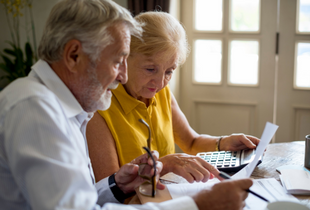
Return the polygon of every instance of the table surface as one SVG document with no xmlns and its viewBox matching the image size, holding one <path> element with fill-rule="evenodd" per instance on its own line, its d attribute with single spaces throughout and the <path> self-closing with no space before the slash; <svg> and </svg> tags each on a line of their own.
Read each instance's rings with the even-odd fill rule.
<svg viewBox="0 0 310 210">
<path fill-rule="evenodd" d="M 279 143 L 269 144 L 266 151 L 261 164 L 256 167 L 251 176 L 251 177 L 255 179 L 260 178 L 276 178 L 279 182 L 279 174 L 276 170 L 276 168 L 281 166 L 288 165 L 297 165 L 304 166 L 305 145 L 304 141 L 293 141 L 295 142 L 283 143 Z"/>
<path fill-rule="evenodd" d="M 255 169 L 250 177 L 255 179 L 264 178 L 274 178 L 280 182 L 279 174 L 276 170 L 276 168 L 281 166 L 288 165 L 297 165 L 304 166 L 305 145 L 305 141 L 292 141 L 294 142 L 283 143 L 279 143 L 269 144 L 266 151 L 261 164 L 255 168 Z M 309 207 L 310 207 L 310 196 L 306 195 L 307 196 L 301 195 L 294 196 L 299 199 L 303 203 Z"/>
<path fill-rule="evenodd" d="M 266 178 L 274 178 L 280 182 L 279 174 L 276 170 L 276 168 L 285 165 L 297 165 L 304 166 L 305 142 L 303 141 L 292 141 L 294 142 L 282 143 L 276 143 L 268 145 L 261 164 L 256 167 L 251 176 L 251 178 L 255 179 Z M 299 199 L 302 203 L 306 205 L 310 208 L 310 196 L 306 196 L 296 195 L 295 197 Z M 173 177 L 174 181 L 180 183 L 184 182 L 184 179 L 180 177 Z M 136 201 L 129 203 L 139 203 L 139 201 L 132 199 Z"/>
</svg>

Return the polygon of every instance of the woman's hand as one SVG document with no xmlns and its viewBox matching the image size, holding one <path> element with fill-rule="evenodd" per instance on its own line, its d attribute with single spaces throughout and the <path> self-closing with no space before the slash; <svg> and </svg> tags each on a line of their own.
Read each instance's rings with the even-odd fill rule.
<svg viewBox="0 0 310 210">
<path fill-rule="evenodd" d="M 246 149 L 248 148 L 251 149 L 257 148 L 256 147 L 260 141 L 259 139 L 253 136 L 242 134 L 231 134 L 233 135 L 223 137 L 220 142 L 220 150 L 225 151 L 236 151 Z"/>
<path fill-rule="evenodd" d="M 210 164 L 201 158 L 197 156 L 190 155 L 182 153 L 175 153 L 177 154 L 173 154 L 167 155 L 159 159 L 163 164 L 163 169 L 161 175 L 161 176 L 169 172 L 172 172 L 186 179 L 188 182 L 193 183 L 194 181 L 198 182 L 203 181 L 201 182 L 206 182 L 210 179 L 214 178 L 214 176 L 220 179 L 219 175 L 219 171 L 214 167 Z"/>
</svg>

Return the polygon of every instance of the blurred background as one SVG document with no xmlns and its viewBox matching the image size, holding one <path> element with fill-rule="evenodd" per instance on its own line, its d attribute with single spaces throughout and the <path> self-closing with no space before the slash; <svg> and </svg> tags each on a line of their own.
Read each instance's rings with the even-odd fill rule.
<svg viewBox="0 0 310 210">
<path fill-rule="evenodd" d="M 129 9 L 133 14 L 148 10 L 161 9 L 169 12 L 177 18 L 185 27 L 191 47 L 191 52 L 185 64 L 176 71 L 170 84 L 172 90 L 191 125 L 197 132 L 215 135 L 222 135 L 240 132 L 260 137 L 267 121 L 277 124 L 279 128 L 273 142 L 287 142 L 305 139 L 305 135 L 310 133 L 310 0 L 169 0 L 114 0 L 120 5 Z M 0 78 L 0 90 L 16 78 L 26 75 L 36 58 L 35 50 L 39 43 L 45 23 L 51 9 L 58 0 L 0 0 L 0 26 L 2 30 L 0 37 Z M 7 57 L 13 62 L 17 59 L 17 65 L 25 65 L 25 70 L 18 72 L 13 72 L 9 69 L 5 70 L 8 66 Z M 28 41 L 29 45 L 25 46 Z"/>
</svg>

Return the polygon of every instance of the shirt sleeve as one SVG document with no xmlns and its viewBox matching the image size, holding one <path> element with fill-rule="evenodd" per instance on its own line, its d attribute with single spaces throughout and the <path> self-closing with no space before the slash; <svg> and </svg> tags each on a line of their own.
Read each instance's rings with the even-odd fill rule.
<svg viewBox="0 0 310 210">
<path fill-rule="evenodd" d="M 109 177 L 106 177 L 95 184 L 98 193 L 98 197 L 97 204 L 99 204 L 101 207 L 102 205 L 108 202 L 119 203 L 119 202 L 114 196 L 111 190 L 110 189 L 108 182 Z"/>
</svg>

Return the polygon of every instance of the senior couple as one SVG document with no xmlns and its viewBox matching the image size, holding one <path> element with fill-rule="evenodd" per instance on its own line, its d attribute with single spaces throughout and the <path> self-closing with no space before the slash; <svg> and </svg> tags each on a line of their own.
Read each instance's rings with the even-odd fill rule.
<svg viewBox="0 0 310 210">
<path fill-rule="evenodd" d="M 238 150 L 246 148 L 255 148 L 259 141 L 256 137 L 240 134 L 220 137 L 197 134 L 189 125 L 167 85 L 178 65 L 184 62 L 189 50 L 184 29 L 179 22 L 167 13 L 159 12 L 148 12 L 133 18 L 128 11 L 109 0 L 62 0 L 53 7 L 46 24 L 38 51 L 40 59 L 33 67 L 29 75 L 12 83 L 0 93 L 0 208 L 13 210 L 22 209 L 158 209 L 242 209 L 247 195 L 246 190 L 253 184 L 250 179 L 223 181 L 192 196 L 159 203 L 149 203 L 142 205 L 125 205 L 119 204 L 126 198 L 131 196 L 136 188 L 145 180 L 138 175 L 139 163 L 153 165 L 152 159 L 142 150 L 148 136 L 147 128 L 137 120 L 142 119 L 149 125 L 151 132 L 151 146 L 157 169 L 156 178 L 171 171 L 182 176 L 190 182 L 207 180 L 214 177 L 220 178 L 219 171 L 206 162 L 193 155 L 200 151 L 227 150 Z M 188 154 L 174 154 L 174 142 Z M 157 188 L 160 190 L 166 187 L 157 181 Z"/>
</svg>

